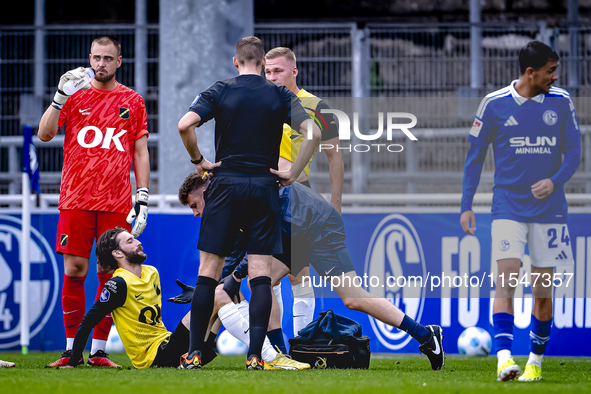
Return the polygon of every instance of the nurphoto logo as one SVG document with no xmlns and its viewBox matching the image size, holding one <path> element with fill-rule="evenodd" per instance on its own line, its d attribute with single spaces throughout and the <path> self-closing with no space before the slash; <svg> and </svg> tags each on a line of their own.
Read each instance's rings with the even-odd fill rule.
<svg viewBox="0 0 591 394">
<path fill-rule="evenodd" d="M 359 126 L 359 112 L 353 112 L 353 133 L 356 138 L 363 141 L 377 141 L 374 143 L 364 143 L 352 144 L 349 146 L 337 146 L 337 150 L 347 150 L 351 152 L 367 152 L 374 151 L 379 152 L 383 150 L 394 153 L 401 152 L 404 150 L 403 145 L 392 143 L 376 143 L 383 135 L 385 130 L 387 141 L 392 141 L 393 137 L 393 131 L 398 130 L 402 131 L 406 137 L 412 141 L 417 141 L 416 136 L 409 130 L 417 125 L 417 117 L 411 113 L 401 112 L 387 112 L 384 117 L 384 112 L 378 112 L 378 126 L 377 130 L 366 131 L 362 132 Z M 349 116 L 343 111 L 335 109 L 320 109 L 321 114 L 333 114 L 338 121 L 338 132 L 340 141 L 352 141 L 351 124 Z M 319 151 L 336 148 L 331 144 L 320 143 L 319 147 Z M 308 131 L 307 138 L 312 140 L 312 122 L 308 122 Z M 399 119 L 407 119 L 411 122 L 400 123 Z"/>
</svg>

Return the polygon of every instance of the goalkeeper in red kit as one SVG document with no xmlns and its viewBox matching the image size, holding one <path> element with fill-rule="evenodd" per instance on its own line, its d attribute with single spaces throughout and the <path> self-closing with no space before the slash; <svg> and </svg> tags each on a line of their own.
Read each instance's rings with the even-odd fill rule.
<svg viewBox="0 0 591 394">
<path fill-rule="evenodd" d="M 103 36 L 93 41 L 90 50 L 90 65 L 95 71 L 95 78 L 80 90 L 70 96 L 64 94 L 63 87 L 68 81 L 82 79 L 84 71 L 82 67 L 66 72 L 60 79 L 53 102 L 46 110 L 40 122 L 38 137 L 43 141 L 49 141 L 59 132 L 64 135 L 64 161 L 61 181 L 59 207 L 60 212 L 57 231 L 56 252 L 64 256 L 64 282 L 62 292 L 62 302 L 66 336 L 66 350 L 58 360 L 47 366 L 54 367 L 66 365 L 69 361 L 76 332 L 85 314 L 85 302 L 84 282 L 87 275 L 93 242 L 106 230 L 119 226 L 128 230 L 137 238 L 145 228 L 148 210 L 149 165 L 147 119 L 144 101 L 138 93 L 116 81 L 114 76 L 122 61 L 120 44 L 114 36 Z M 112 322 L 112 317 L 108 314 L 94 330 L 91 353 L 87 364 L 93 366 L 119 367 L 108 358 L 105 347 Z M 99 284 L 95 299 L 99 297 L 106 282 L 111 279 L 112 272 L 105 271 L 97 264 Z M 134 207 L 132 205 L 130 172 L 133 164 L 137 187 Z"/>
</svg>

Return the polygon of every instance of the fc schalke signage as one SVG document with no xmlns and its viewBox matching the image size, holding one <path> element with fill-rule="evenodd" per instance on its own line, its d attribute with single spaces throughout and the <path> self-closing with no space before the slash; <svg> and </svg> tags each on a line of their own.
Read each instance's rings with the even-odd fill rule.
<svg viewBox="0 0 591 394">
<path fill-rule="evenodd" d="M 20 341 L 20 332 L 21 318 L 20 314 L 21 294 L 21 264 L 20 260 L 21 248 L 22 223 L 20 219 L 10 216 L 0 215 L 0 349 L 10 348 L 18 345 Z M 31 267 L 30 271 L 28 316 L 30 327 L 30 333 L 31 339 L 42 329 L 52 315 L 57 301 L 59 289 L 59 276 L 55 256 L 47 241 L 35 228 L 31 228 L 31 241 L 29 247 L 29 252 Z"/>
</svg>

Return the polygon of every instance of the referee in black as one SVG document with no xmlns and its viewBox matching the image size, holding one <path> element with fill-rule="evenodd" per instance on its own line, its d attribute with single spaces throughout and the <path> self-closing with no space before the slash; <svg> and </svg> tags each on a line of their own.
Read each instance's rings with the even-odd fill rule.
<svg viewBox="0 0 591 394">
<path fill-rule="evenodd" d="M 181 362 L 181 369 L 201 368 L 201 354 L 209 320 L 213 310 L 215 289 L 222 271 L 224 258 L 230 254 L 242 228 L 247 247 L 251 293 L 250 312 L 250 345 L 246 369 L 264 369 L 261 351 L 267 328 L 271 309 L 272 297 L 270 270 L 272 255 L 282 253 L 280 221 L 279 182 L 285 185 L 293 183 L 309 161 L 320 141 L 321 133 L 317 126 L 308 124 L 313 123 L 293 93 L 283 86 L 279 86 L 261 76 L 265 61 L 263 44 L 257 37 L 245 37 L 238 42 L 233 62 L 239 73 L 237 77 L 216 83 L 196 97 L 189 110 L 179 122 L 178 129 L 187 151 L 198 172 L 213 171 L 214 176 L 204 194 L 205 200 L 197 249 L 201 250 L 199 273 L 191 307 L 190 346 L 188 353 Z M 277 172 L 277 166 L 284 122 L 290 124 L 306 137 L 296 161 L 289 171 Z M 195 128 L 215 117 L 215 164 L 206 160 L 198 149 Z"/>
</svg>

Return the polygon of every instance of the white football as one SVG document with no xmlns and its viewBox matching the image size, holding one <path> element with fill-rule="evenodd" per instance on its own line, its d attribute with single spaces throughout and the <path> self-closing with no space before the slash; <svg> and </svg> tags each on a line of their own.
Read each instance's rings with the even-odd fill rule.
<svg viewBox="0 0 591 394">
<path fill-rule="evenodd" d="M 106 349 L 105 349 L 107 353 L 118 353 L 125 352 L 125 349 L 115 325 L 114 324 L 111 328 L 107 341 L 106 345 Z"/>
<path fill-rule="evenodd" d="M 460 355 L 475 356 L 481 357 L 488 356 L 492 347 L 492 342 L 491 335 L 485 330 L 479 327 L 469 327 L 462 332 L 458 338 L 458 350 Z"/>
<path fill-rule="evenodd" d="M 218 353 L 222 355 L 242 355 L 247 353 L 248 347 L 229 333 L 226 329 L 217 338 L 217 345 Z"/>
</svg>

